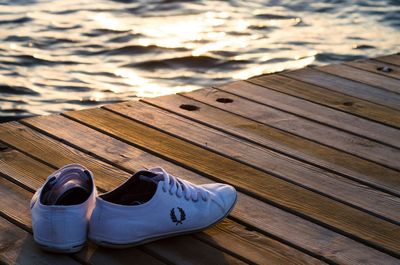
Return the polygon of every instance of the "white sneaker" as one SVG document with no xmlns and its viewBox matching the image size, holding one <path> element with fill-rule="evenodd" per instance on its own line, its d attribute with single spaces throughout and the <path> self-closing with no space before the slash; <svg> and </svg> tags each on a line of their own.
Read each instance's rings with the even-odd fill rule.
<svg viewBox="0 0 400 265">
<path fill-rule="evenodd" d="M 202 230 L 220 221 L 229 214 L 235 204 L 237 195 L 233 187 L 223 184 L 217 184 L 196 185 L 168 174 L 161 168 L 155 168 L 148 171 L 144 170 L 138 172 L 125 182 L 114 190 L 97 197 L 95 209 L 90 220 L 89 231 L 89 239 L 102 246 L 117 248 L 129 247 L 159 239 L 176 235 L 189 233 Z"/>
<path fill-rule="evenodd" d="M 43 186 L 37 190 L 31 201 L 31 209 L 34 240 L 45 250 L 56 252 L 70 253 L 78 251 L 83 247 L 86 240 L 88 223 L 91 214 L 94 207 L 97 192 L 95 187 L 92 173 L 81 165 L 71 164 L 63 167 L 49 176 Z"/>
</svg>

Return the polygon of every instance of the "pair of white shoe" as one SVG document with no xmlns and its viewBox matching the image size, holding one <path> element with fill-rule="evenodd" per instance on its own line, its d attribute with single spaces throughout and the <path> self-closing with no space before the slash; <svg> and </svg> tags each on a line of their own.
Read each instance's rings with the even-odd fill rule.
<svg viewBox="0 0 400 265">
<path fill-rule="evenodd" d="M 71 164 L 63 167 L 49 176 L 43 186 L 36 192 L 31 201 L 32 222 L 34 239 L 42 248 L 51 251 L 69 253 L 79 251 L 84 245 L 87 237 L 98 245 L 116 248 L 124 248 L 171 236 L 193 232 L 202 230 L 220 221 L 229 214 L 235 204 L 237 195 L 235 189 L 229 185 L 214 183 L 215 184 L 196 185 L 168 174 L 164 169 L 158 168 L 139 171 L 117 188 L 109 192 L 98 196 L 92 173 L 83 166 L 76 164 Z"/>
</svg>

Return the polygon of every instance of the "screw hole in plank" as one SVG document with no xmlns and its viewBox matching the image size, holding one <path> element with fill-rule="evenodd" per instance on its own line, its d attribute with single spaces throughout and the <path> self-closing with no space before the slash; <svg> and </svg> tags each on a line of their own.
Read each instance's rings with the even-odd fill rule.
<svg viewBox="0 0 400 265">
<path fill-rule="evenodd" d="M 218 102 L 223 103 L 225 104 L 227 103 L 231 103 L 234 101 L 232 99 L 228 98 L 219 98 L 215 100 Z"/>
<path fill-rule="evenodd" d="M 188 111 L 195 111 L 201 109 L 197 106 L 188 104 L 184 104 L 180 105 L 180 108 Z"/>
<path fill-rule="evenodd" d="M 378 67 L 377 70 L 380 71 L 388 73 L 393 71 L 393 69 L 389 67 L 385 66 L 383 67 Z"/>
</svg>

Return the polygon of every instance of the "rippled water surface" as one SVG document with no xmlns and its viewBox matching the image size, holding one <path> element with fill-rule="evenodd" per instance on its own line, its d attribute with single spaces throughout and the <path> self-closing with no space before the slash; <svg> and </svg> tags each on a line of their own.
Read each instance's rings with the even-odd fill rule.
<svg viewBox="0 0 400 265">
<path fill-rule="evenodd" d="M 273 0 L 257 1 L 180 1 L 70 0 L 66 1 L 18 0 L 0 1 L 0 116 L 25 116 L 65 111 L 140 97 L 153 96 L 191 90 L 199 87 L 307 65 L 327 63 L 392 53 L 397 51 L 400 38 L 400 1 L 340 1 Z"/>
</svg>

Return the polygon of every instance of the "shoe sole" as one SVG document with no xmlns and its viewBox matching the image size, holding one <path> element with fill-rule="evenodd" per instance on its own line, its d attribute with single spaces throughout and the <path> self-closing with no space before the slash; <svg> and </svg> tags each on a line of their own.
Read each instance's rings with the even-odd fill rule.
<svg viewBox="0 0 400 265">
<path fill-rule="evenodd" d="M 193 230 L 186 231 L 182 232 L 171 233 L 171 234 L 161 236 L 149 238 L 142 240 L 130 243 L 119 244 L 101 240 L 97 240 L 89 237 L 89 240 L 98 245 L 102 247 L 112 248 L 115 249 L 123 249 L 133 247 L 144 244 L 152 242 L 158 240 L 171 237 L 176 236 L 194 233 L 202 231 L 210 227 L 215 225 L 221 221 L 226 217 L 227 217 L 234 207 L 236 203 L 237 199 L 237 194 L 234 201 L 234 202 L 231 207 L 225 215 L 213 223 L 205 227 Z"/>
<path fill-rule="evenodd" d="M 71 247 L 67 248 L 59 248 L 47 245 L 44 245 L 35 241 L 38 246 L 43 250 L 48 252 L 57 253 L 62 253 L 66 254 L 71 253 L 75 253 L 81 250 L 85 245 L 85 243 Z"/>
</svg>

